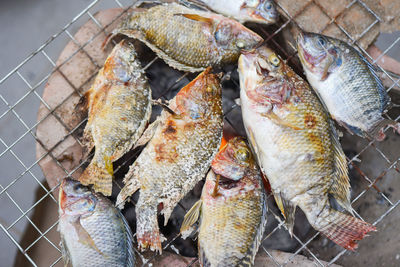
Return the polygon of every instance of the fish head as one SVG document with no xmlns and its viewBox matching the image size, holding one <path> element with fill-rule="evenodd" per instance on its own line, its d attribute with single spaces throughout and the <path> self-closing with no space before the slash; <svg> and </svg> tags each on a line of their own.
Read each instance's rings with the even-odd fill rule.
<svg viewBox="0 0 400 267">
<path fill-rule="evenodd" d="M 271 104 L 277 103 L 282 104 L 289 96 L 290 91 L 286 90 L 289 83 L 288 70 L 290 73 L 290 70 L 280 57 L 272 50 L 265 46 L 263 46 L 256 49 L 242 54 L 239 59 L 238 68 L 241 89 L 245 92 L 251 102 L 255 106 L 259 113 L 264 113 L 269 111 L 271 107 Z"/>
<path fill-rule="evenodd" d="M 342 42 L 336 39 L 326 36 L 319 34 L 306 32 L 302 32 L 298 35 L 297 42 L 298 52 L 300 60 L 304 68 L 318 77 L 322 80 L 326 79 L 329 74 L 333 72 L 341 66 L 343 61 L 343 47 Z"/>
<path fill-rule="evenodd" d="M 202 120 L 212 114 L 222 114 L 221 107 L 221 96 L 222 92 L 220 84 L 220 79 L 219 75 L 211 73 L 211 68 L 208 68 L 200 74 L 196 78 L 183 88 L 179 92 L 176 97 L 176 105 L 180 115 L 182 115 L 193 120 Z"/>
<path fill-rule="evenodd" d="M 134 69 L 141 68 L 139 67 L 136 59 L 137 57 L 135 50 L 134 45 L 127 40 L 123 40 L 115 46 L 112 52 L 108 57 L 104 65 L 103 69 L 103 73 L 106 77 L 106 79 L 114 81 L 118 81 L 123 84 L 126 84 L 130 82 L 134 73 Z"/>
<path fill-rule="evenodd" d="M 250 18 L 247 20 L 259 23 L 267 24 L 271 24 L 276 22 L 278 18 L 278 13 L 273 2 L 274 1 L 268 0 L 245 0 L 240 8 L 240 9 L 244 16 Z"/>
<path fill-rule="evenodd" d="M 237 51 L 250 50 L 258 46 L 263 42 L 263 38 L 254 32 L 244 26 L 240 23 L 231 19 L 219 16 L 219 20 L 215 27 L 214 34 L 215 40 L 218 46 L 219 47 L 225 50 L 233 51 Z"/>
<path fill-rule="evenodd" d="M 237 181 L 243 177 L 249 168 L 255 167 L 255 162 L 251 152 L 244 139 L 240 137 L 234 137 L 227 142 L 220 150 L 213 160 L 211 166 L 215 174 L 219 174 L 225 178 Z"/>
<path fill-rule="evenodd" d="M 75 180 L 69 178 L 65 178 L 62 182 L 60 187 L 59 194 L 59 207 L 63 214 L 67 214 L 72 216 L 76 216 L 86 214 L 92 212 L 95 208 L 97 202 L 97 198 L 95 196 L 88 187 L 84 186 L 79 182 Z"/>
</svg>

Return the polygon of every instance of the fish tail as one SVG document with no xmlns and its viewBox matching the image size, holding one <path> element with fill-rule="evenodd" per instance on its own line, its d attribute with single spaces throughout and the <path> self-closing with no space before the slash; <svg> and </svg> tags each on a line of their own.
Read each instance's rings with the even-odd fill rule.
<svg viewBox="0 0 400 267">
<path fill-rule="evenodd" d="M 335 210 L 329 207 L 325 209 L 318 217 L 313 225 L 315 229 L 323 233 L 324 235 L 337 244 L 349 250 L 354 251 L 358 246 L 356 242 L 363 239 L 369 231 L 376 231 L 376 227 L 368 223 L 358 219 Z"/>
<path fill-rule="evenodd" d="M 137 215 L 137 225 L 136 234 L 139 250 L 143 251 L 147 249 L 161 253 L 162 253 L 162 248 L 161 244 L 165 239 L 160 233 L 157 218 L 157 205 L 151 197 L 144 194 L 140 196 L 135 210 Z"/>
<path fill-rule="evenodd" d="M 372 127 L 372 129 L 370 132 L 370 136 L 375 137 L 376 140 L 378 141 L 382 141 L 384 140 L 386 136 L 384 132 L 384 127 L 387 126 L 391 127 L 392 128 L 399 134 L 400 134 L 400 123 L 397 122 L 389 119 L 383 119 Z"/>
<path fill-rule="evenodd" d="M 106 162 L 106 167 L 100 167 L 96 161 L 92 159 L 92 161 L 82 174 L 78 180 L 84 185 L 93 185 L 93 189 L 97 192 L 99 192 L 106 196 L 110 196 L 112 192 L 112 180 L 113 176 L 112 167 L 112 162 Z M 110 166 L 111 163 L 111 168 Z"/>
</svg>

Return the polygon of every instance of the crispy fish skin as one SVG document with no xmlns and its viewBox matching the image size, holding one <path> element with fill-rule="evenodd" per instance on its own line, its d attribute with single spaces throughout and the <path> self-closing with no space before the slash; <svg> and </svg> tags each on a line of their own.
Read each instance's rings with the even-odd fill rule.
<svg viewBox="0 0 400 267">
<path fill-rule="evenodd" d="M 220 66 L 224 64 L 235 63 L 240 55 L 240 51 L 244 49 L 251 49 L 261 43 L 263 39 L 258 35 L 245 27 L 238 22 L 210 12 L 206 12 L 190 9 L 175 3 L 160 5 L 134 13 L 117 29 L 113 31 L 113 34 L 123 34 L 129 37 L 138 39 L 143 42 L 150 48 L 171 67 L 184 71 L 196 72 L 204 70 L 207 66 Z"/>
<path fill-rule="evenodd" d="M 111 195 L 113 171 L 112 163 L 126 153 L 139 138 L 143 132 L 150 118 L 151 112 L 151 91 L 144 73 L 141 69 L 141 65 L 136 58 L 136 53 L 133 45 L 124 40 L 117 44 L 106 60 L 104 66 L 99 72 L 92 86 L 87 95 L 89 109 L 88 120 L 84 133 L 84 140 L 88 150 L 95 146 L 95 153 L 91 162 L 79 179 L 82 184 L 87 185 L 92 184 L 95 191 L 100 192 L 107 196 Z"/>
<path fill-rule="evenodd" d="M 221 141 L 223 120 L 221 102 L 221 88 L 219 82 L 219 78 L 207 69 L 180 91 L 170 103 L 169 108 L 175 113 L 172 114 L 164 110 L 155 122 L 156 126 L 152 125 L 148 129 L 154 129 L 153 136 L 138 158 L 131 167 L 124 179 L 125 185 L 118 196 L 117 205 L 122 207 L 129 196 L 140 188 L 140 196 L 136 206 L 137 226 L 137 238 L 139 246 L 142 250 L 148 248 L 161 252 L 161 245 L 162 237 L 160 236 L 157 219 L 157 208 L 161 202 L 163 208 L 161 212 L 164 216 L 166 224 L 175 206 L 205 175 L 217 151 Z"/>
<path fill-rule="evenodd" d="M 200 266 L 253 266 L 255 256 L 257 252 L 265 229 L 267 208 L 266 201 L 266 195 L 263 185 L 260 171 L 248 147 L 242 138 L 236 137 L 228 141 L 227 145 L 221 150 L 213 161 L 212 167 L 207 176 L 201 198 L 186 215 L 180 232 L 185 232 L 195 221 L 199 215 L 200 222 L 198 240 Z M 214 189 L 218 173 L 223 173 L 224 182 L 219 182 L 218 195 L 214 196 Z M 239 180 L 237 169 L 241 174 Z"/>
<path fill-rule="evenodd" d="M 386 113 L 390 105 L 390 99 L 382 83 L 375 72 L 371 64 L 356 50 L 348 44 L 340 40 L 319 34 L 303 32 L 299 35 L 297 43 L 300 59 L 304 68 L 308 80 L 334 119 L 351 133 L 363 137 L 372 139 L 383 140 L 385 136 L 381 130 L 383 126 L 390 125 L 400 131 L 400 124 L 382 117 L 383 113 Z"/>
<path fill-rule="evenodd" d="M 217 0 L 195 0 L 192 2 L 199 2 L 205 5 L 216 12 L 232 18 L 242 23 L 248 22 L 252 22 L 264 24 L 268 25 L 276 22 L 278 18 L 278 13 L 276 9 L 273 1 L 267 0 L 229 0 L 225 1 Z"/>
<path fill-rule="evenodd" d="M 135 258 L 133 248 L 133 237 L 129 226 L 121 213 L 114 206 L 109 200 L 100 194 L 91 192 L 88 188 L 82 185 L 77 181 L 67 178 L 62 181 L 59 193 L 59 214 L 60 218 L 58 227 L 61 237 L 62 253 L 66 267 L 69 261 L 74 267 L 105 266 L 128 266 L 133 267 L 135 264 Z"/>
<path fill-rule="evenodd" d="M 346 249 L 353 250 L 357 247 L 356 241 L 362 239 L 366 233 L 376 229 L 372 225 L 333 209 L 330 204 L 331 197 L 346 210 L 352 212 L 350 201 L 350 187 L 346 159 L 336 135 L 334 127 L 325 112 L 321 104 L 306 83 L 270 49 L 266 47 L 261 47 L 254 51 L 243 55 L 239 58 L 239 69 L 241 92 L 241 102 L 243 119 L 246 131 L 262 171 L 268 177 L 274 197 L 286 220 L 289 230 L 292 231 L 296 206 L 300 207 L 313 227 L 324 234 L 333 241 Z"/>
</svg>

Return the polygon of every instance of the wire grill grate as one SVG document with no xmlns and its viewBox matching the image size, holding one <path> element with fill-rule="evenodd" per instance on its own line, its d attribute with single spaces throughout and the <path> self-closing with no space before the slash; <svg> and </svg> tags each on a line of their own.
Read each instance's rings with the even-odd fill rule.
<svg viewBox="0 0 400 267">
<path fill-rule="evenodd" d="M 9 245 L 16 247 L 33 266 L 39 266 L 30 253 L 35 246 L 44 241 L 58 254 L 49 265 L 56 266 L 61 261 L 61 253 L 59 245 L 46 236 L 51 232 L 55 231 L 58 222 L 56 215 L 45 229 L 37 224 L 30 216 L 35 208 L 49 199 L 56 206 L 57 201 L 53 194 L 57 189 L 58 185 L 49 189 L 37 164 L 48 156 L 65 173 L 65 177 L 71 176 L 86 164 L 91 155 L 70 171 L 54 153 L 58 145 L 68 138 L 72 138 L 81 145 L 78 135 L 79 131 L 86 122 L 86 118 L 73 127 L 67 125 L 57 111 L 68 99 L 74 95 L 82 96 L 82 87 L 88 86 L 102 65 L 86 51 L 88 45 L 99 35 L 106 32 L 107 25 L 102 25 L 93 14 L 102 8 L 101 3 L 106 1 L 94 0 L 65 26 L 61 31 L 53 36 L 0 80 L 0 125 L 4 126 L 8 123 L 17 124 L 22 129 L 22 133 L 15 136 L 3 135 L 3 131 L 0 132 L 0 165 L 5 166 L 11 162 L 18 162 L 23 170 L 10 173 L 10 177 L 0 180 L 0 200 L 9 203 L 9 209 L 17 209 L 20 213 L 18 217 L 11 220 L 3 220 L 6 210 L 0 210 L 0 227 L 10 241 Z M 372 11 L 364 1 L 358 0 L 351 1 L 341 12 L 332 17 L 317 1 L 309 0 L 292 17 L 279 0 L 278 7 L 284 15 L 285 21 L 273 31 L 259 27 L 258 30 L 266 36 L 265 43 L 276 48 L 278 53 L 296 67 L 296 51 L 281 46 L 277 38 L 278 34 L 291 25 L 299 27 L 296 17 L 304 12 L 311 6 L 316 6 L 329 21 L 320 32 L 324 33 L 332 24 L 338 27 L 350 41 L 375 63 L 399 43 L 400 37 L 384 50 L 380 57 L 373 59 L 357 42 L 382 20 L 377 14 Z M 349 168 L 357 173 L 363 181 L 363 186 L 353 198 L 352 205 L 358 205 L 367 194 L 375 194 L 381 198 L 384 204 L 381 213 L 369 220 L 375 225 L 379 225 L 392 212 L 399 206 L 400 200 L 379 189 L 378 184 L 390 173 L 399 178 L 399 168 L 400 152 L 387 154 L 388 147 L 377 143 L 356 140 L 363 145 L 356 148 L 356 153 L 347 158 Z M 262 245 L 259 250 L 269 257 L 278 266 L 285 266 L 297 255 L 301 253 L 312 258 L 317 265 L 325 266 L 322 260 L 327 261 L 330 266 L 348 252 L 344 249 L 336 249 L 337 253 L 327 258 L 322 259 L 318 250 L 312 244 L 319 236 L 319 232 L 305 238 L 297 235 L 292 235 L 298 244 L 293 251 L 293 255 L 283 263 L 278 262 L 270 252 L 270 248 Z M 90 61 L 96 70 L 87 81 L 77 87 L 63 72 L 63 66 L 79 53 L 83 53 Z M 67 98 L 56 105 L 46 102 L 42 96 L 43 89 L 50 76 L 57 71 L 73 89 Z M 366 9 L 373 19 L 358 36 L 353 36 L 337 21 L 345 16 L 347 11 L 356 5 Z M 46 146 L 36 134 L 36 128 L 50 116 L 65 128 L 65 137 L 50 147 Z M 77 50 L 60 64 L 56 63 L 47 50 L 51 43 L 65 36 L 76 45 Z M 79 43 L 71 33 L 72 27 L 78 25 L 81 19 L 89 19 L 98 27 L 98 34 L 94 36 L 87 42 L 83 44 Z M 34 185 L 40 187 L 42 192 L 34 203 L 21 203 L 15 189 L 27 179 L 34 180 Z M 26 139 L 46 152 L 32 162 L 27 162 L 22 155 L 18 155 L 15 148 L 19 145 L 23 145 Z M 46 61 L 49 72 L 34 83 L 28 78 L 24 68 L 35 60 Z M 47 109 L 47 114 L 37 120 L 27 119 L 27 115 L 18 111 L 19 107 L 35 100 Z M 25 220 L 37 232 L 34 239 L 28 244 L 23 245 L 16 234 L 16 225 Z M 360 159 L 365 153 L 373 154 L 381 164 L 378 175 L 359 166 Z M 24 89 L 18 99 L 7 99 L 3 92 L 8 89 L 8 82 L 17 78 Z M 266 233 L 265 241 L 286 225 L 279 214 L 270 208 L 277 225 L 270 231 Z M 185 73 L 159 93 L 159 97 L 165 98 L 167 94 L 190 74 Z M 123 8 L 121 16 L 125 14 L 131 5 L 131 1 L 121 1 L 115 0 L 107 3 L 109 7 Z M 224 119 L 239 133 L 240 131 L 228 116 L 240 108 L 233 104 L 225 112 Z M 137 156 L 137 150 L 124 160 L 115 170 L 116 175 Z M 399 85 L 400 80 L 393 77 L 385 70 L 377 66 L 393 82 L 388 91 Z M 175 235 L 164 244 L 164 249 L 172 246 L 180 235 Z M 144 69 L 150 68 L 158 61 L 157 57 L 145 64 Z M 158 255 L 153 254 L 149 257 L 147 253 L 145 265 L 151 262 Z M 185 213 L 187 208 L 180 203 L 178 207 Z M 188 266 L 194 265 L 198 259 L 194 259 Z M 114 182 L 114 186 L 121 188 L 119 182 Z M 356 217 L 363 218 L 356 212 Z M 137 252 L 143 260 L 145 257 Z M 400 115 L 394 119 L 399 121 Z M 349 139 L 355 140 L 356 136 Z"/>
</svg>

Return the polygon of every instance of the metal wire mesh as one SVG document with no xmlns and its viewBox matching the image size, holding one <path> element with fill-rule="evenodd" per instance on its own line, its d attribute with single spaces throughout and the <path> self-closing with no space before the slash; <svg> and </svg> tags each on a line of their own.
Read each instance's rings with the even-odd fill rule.
<svg viewBox="0 0 400 267">
<path fill-rule="evenodd" d="M 60 142 L 72 136 L 80 145 L 80 140 L 77 136 L 80 130 L 87 120 L 85 119 L 72 128 L 68 126 L 55 110 L 69 99 L 67 98 L 55 107 L 45 101 L 42 97 L 43 88 L 51 75 L 56 72 L 60 73 L 73 89 L 70 96 L 75 94 L 82 96 L 80 88 L 89 84 L 91 79 L 76 87 L 62 71 L 62 66 L 68 63 L 75 54 L 84 52 L 98 71 L 102 66 L 86 52 L 86 47 L 93 41 L 94 37 L 83 45 L 76 41 L 71 31 L 72 26 L 80 25 L 83 20 L 91 20 L 97 25 L 99 34 L 104 32 L 107 25 L 102 25 L 93 14 L 102 8 L 105 1 L 94 0 L 65 26 L 61 31 L 53 36 L 0 80 L 0 127 L 6 127 L 6 123 L 19 124 L 21 131 L 10 139 L 0 135 L 0 163 L 4 166 L 13 162 L 18 162 L 21 168 L 15 171 L 10 177 L 6 177 L 0 181 L 0 201 L 6 201 L 11 209 L 17 209 L 21 212 L 17 218 L 13 218 L 8 221 L 4 221 L 6 210 L 0 210 L 0 226 L 5 235 L 9 238 L 9 245 L 16 247 L 33 266 L 38 266 L 31 254 L 32 249 L 43 241 L 48 244 L 49 249 L 56 251 L 58 256 L 54 258 L 50 266 L 54 266 L 60 262 L 61 256 L 59 245 L 46 236 L 51 232 L 55 231 L 58 222 L 56 214 L 53 218 L 43 218 L 50 222 L 44 227 L 38 226 L 30 216 L 36 207 L 49 199 L 56 206 L 57 201 L 53 194 L 59 186 L 49 189 L 38 167 L 39 162 L 48 156 L 65 172 L 65 177 L 73 176 L 75 172 L 87 163 L 88 158 L 81 161 L 79 165 L 71 170 L 66 169 L 62 161 L 53 154 Z M 355 137 L 347 137 L 363 145 L 356 147 L 351 155 L 347 154 L 349 167 L 363 180 L 362 185 L 352 200 L 353 206 L 357 206 L 359 201 L 367 194 L 376 194 L 384 203 L 382 210 L 373 216 L 369 216 L 369 222 L 378 227 L 392 211 L 398 209 L 400 199 L 396 199 L 378 188 L 378 183 L 393 171 L 398 180 L 400 172 L 398 168 L 400 153 L 388 155 L 386 147 L 373 141 L 367 142 L 362 142 Z M 273 30 L 260 27 L 256 28 L 267 37 L 265 43 L 274 47 L 281 56 L 296 67 L 296 51 L 285 48 L 276 37 L 289 25 L 298 26 L 295 18 L 311 5 L 317 5 L 324 14 L 330 18 L 330 22 L 321 32 L 325 30 L 329 25 L 334 24 L 375 64 L 380 58 L 374 60 L 362 47 L 358 46 L 358 41 L 373 27 L 381 21 L 380 17 L 370 9 L 366 3 L 360 0 L 354 0 L 333 18 L 322 7 L 312 0 L 305 5 L 293 16 L 278 2 L 278 7 L 285 16 L 284 21 Z M 360 5 L 364 8 L 374 17 L 374 21 L 366 27 L 363 33 L 357 36 L 352 36 L 335 20 L 354 5 Z M 270 252 L 270 247 L 261 246 L 260 251 L 264 253 L 278 266 L 286 266 L 298 253 L 311 257 L 317 265 L 325 266 L 321 258 L 319 249 L 311 244 L 321 235 L 314 231 L 311 235 L 305 237 L 294 234 L 293 237 L 298 243 L 293 251 L 293 255 L 285 262 L 278 262 Z M 53 116 L 66 129 L 66 135 L 62 140 L 48 148 L 36 134 L 36 128 L 49 116 Z M 78 48 L 75 52 L 61 64 L 56 64 L 55 58 L 49 55 L 51 44 L 59 39 L 73 41 Z M 34 180 L 41 189 L 39 196 L 34 203 L 20 203 L 17 188 L 23 188 L 25 179 Z M 20 114 L 19 109 L 20 105 L 29 105 L 30 101 L 43 105 L 49 110 L 46 116 L 36 121 L 27 121 L 25 114 Z M 36 60 L 47 61 L 49 72 L 34 83 L 30 82 L 24 71 L 25 66 L 30 64 Z M 15 152 L 17 146 L 24 145 L 24 142 L 33 142 L 46 151 L 33 162 L 27 162 L 23 156 Z M 27 244 L 22 244 L 15 234 L 15 226 L 23 221 L 27 221 L 28 225 L 37 232 L 35 239 Z M 364 170 L 359 167 L 359 159 L 366 153 L 372 153 L 379 163 L 380 175 L 374 176 L 370 170 Z M 8 82 L 16 79 L 27 90 L 17 99 L 7 99 L 2 90 L 10 90 L 7 86 Z M 282 217 L 274 209 L 270 209 L 274 216 L 275 224 L 274 228 L 266 234 L 264 241 L 272 237 L 276 232 L 285 227 Z M 343 249 L 336 249 L 337 253 L 324 258 L 328 265 L 335 263 L 345 254 L 350 253 Z M 115 1 L 107 1 L 107 7 L 122 7 L 121 15 L 126 13 L 131 1 Z M 226 121 L 236 130 L 237 126 L 228 115 L 238 111 L 240 107 L 233 105 L 224 108 Z M 166 87 L 158 96 L 163 97 L 174 87 L 179 87 L 184 78 L 191 75 L 186 73 L 181 75 L 174 83 Z M 123 159 L 115 171 L 116 174 L 137 156 L 138 150 Z M 395 86 L 399 86 L 400 78 L 396 79 L 385 70 L 379 69 L 394 83 L 388 88 L 388 92 Z M 175 235 L 167 240 L 164 244 L 164 249 L 172 247 L 180 235 Z M 400 36 L 383 52 L 382 56 L 388 53 L 395 45 L 399 45 Z M 146 254 L 146 259 L 143 265 L 150 263 L 158 256 Z M 149 68 L 158 61 L 156 57 L 148 62 L 144 69 Z M 181 203 L 178 208 L 186 212 L 186 208 Z M 196 258 L 188 266 L 195 264 Z M 360 215 L 356 211 L 356 216 L 362 219 Z M 400 116 L 391 119 L 399 120 Z M 90 77 L 92 78 L 96 75 L 97 71 Z M 121 187 L 118 182 L 114 186 Z M 300 67 L 296 70 L 299 74 Z"/>
</svg>

